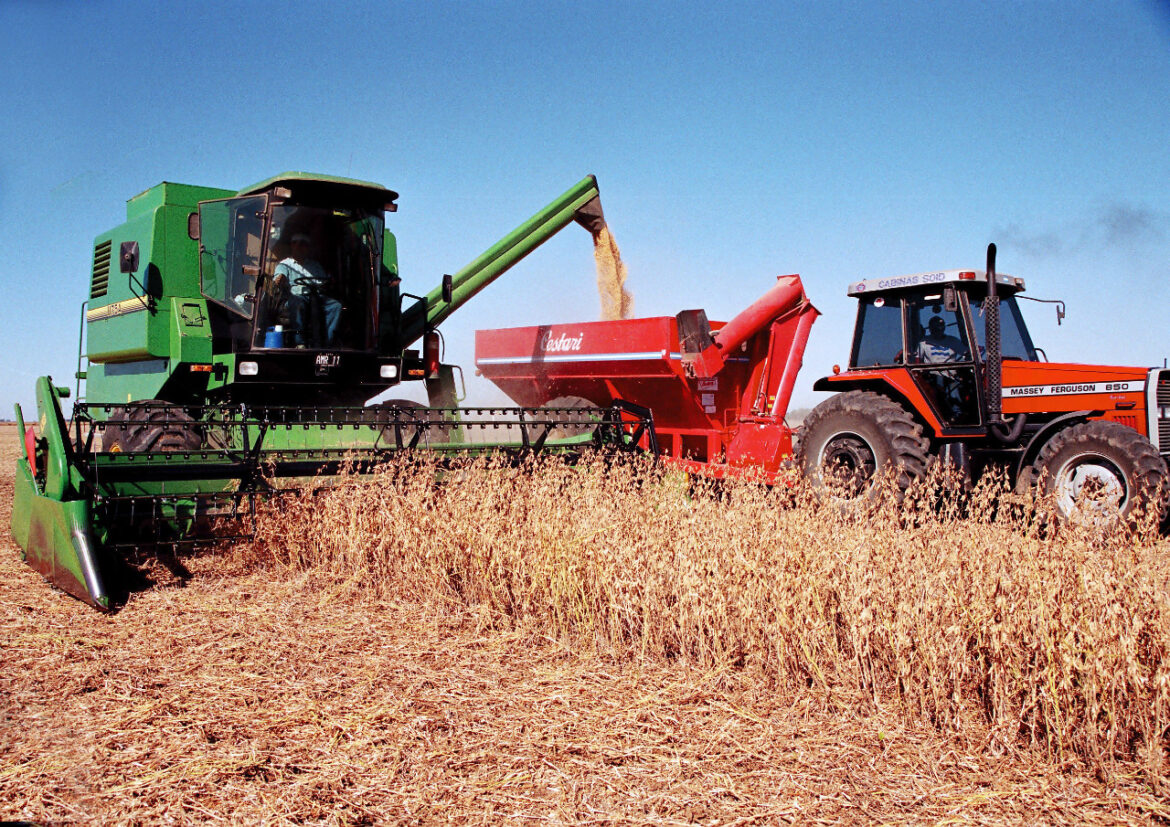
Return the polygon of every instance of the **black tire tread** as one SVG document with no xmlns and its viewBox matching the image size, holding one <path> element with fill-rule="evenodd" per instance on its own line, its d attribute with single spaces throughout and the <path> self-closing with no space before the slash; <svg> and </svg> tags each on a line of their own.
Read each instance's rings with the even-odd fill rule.
<svg viewBox="0 0 1170 827">
<path fill-rule="evenodd" d="M 798 459 L 807 474 L 815 478 L 815 469 L 809 468 L 813 458 L 806 455 L 809 445 L 820 441 L 809 438 L 835 416 L 842 414 L 870 419 L 889 441 L 892 448 L 890 461 L 899 468 L 898 485 L 904 490 L 914 479 L 926 474 L 930 443 L 923 434 L 923 428 L 904 407 L 887 396 L 870 391 L 849 391 L 837 394 L 814 408 L 802 425 Z"/>
<path fill-rule="evenodd" d="M 128 405 L 110 417 L 103 440 L 108 443 L 104 450 L 114 449 L 129 452 L 155 452 L 178 453 L 199 450 L 203 444 L 202 428 L 180 406 L 158 400 L 142 400 Z"/>
<path fill-rule="evenodd" d="M 1032 479 L 1038 480 L 1045 471 L 1049 471 L 1048 485 L 1052 485 L 1051 469 L 1054 458 L 1067 448 L 1072 447 L 1089 450 L 1100 450 L 1097 446 L 1103 443 L 1128 460 L 1134 468 L 1134 478 L 1128 482 L 1135 491 L 1156 491 L 1160 493 L 1158 506 L 1160 516 L 1165 517 L 1170 506 L 1170 471 L 1152 443 L 1136 430 L 1116 422 L 1104 420 L 1094 420 L 1070 426 L 1059 431 L 1044 444 L 1032 466 Z M 1122 511 L 1122 516 L 1128 515 L 1138 500 L 1130 497 Z"/>
</svg>

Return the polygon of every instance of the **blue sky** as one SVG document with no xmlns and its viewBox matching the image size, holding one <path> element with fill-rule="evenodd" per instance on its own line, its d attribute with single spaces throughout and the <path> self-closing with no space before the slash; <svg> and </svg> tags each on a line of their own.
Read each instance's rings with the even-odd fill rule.
<svg viewBox="0 0 1170 827">
<path fill-rule="evenodd" d="M 163 180 L 237 189 L 285 170 L 306 170 L 373 180 L 402 193 L 393 217 L 406 289 L 425 292 L 584 175 L 597 174 L 607 217 L 627 263 L 637 315 L 666 315 L 701 306 L 713 320 L 730 318 L 786 273 L 800 273 L 823 316 L 815 326 L 793 405 L 814 405 L 813 380 L 846 360 L 855 307 L 843 293 L 849 281 L 952 267 L 981 267 L 986 243 L 998 242 L 1000 270 L 1026 279 L 1031 296 L 1066 299 L 1069 313 L 1062 327 L 1049 306 L 1024 307 L 1034 337 L 1053 360 L 1153 365 L 1170 355 L 1170 151 L 1170 8 L 1165 0 L 1090 2 L 721 3 L 407 2 L 181 4 L 0 0 L 0 275 L 6 295 L 0 329 L 0 417 L 10 416 L 13 401 L 29 405 L 36 375 L 71 378 L 94 237 L 123 221 L 126 199 Z M 588 234 L 573 225 L 490 287 L 445 325 L 449 358 L 472 372 L 475 328 L 597 319 L 599 308 Z M 496 400 L 488 384 L 471 381 L 472 401 Z"/>
</svg>

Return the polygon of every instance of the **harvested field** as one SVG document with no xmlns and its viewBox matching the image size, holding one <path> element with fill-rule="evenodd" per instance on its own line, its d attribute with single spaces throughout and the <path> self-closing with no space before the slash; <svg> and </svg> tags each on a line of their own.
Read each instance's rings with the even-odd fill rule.
<svg viewBox="0 0 1170 827">
<path fill-rule="evenodd" d="M 747 487 L 723 492 L 726 500 L 692 496 L 677 481 L 631 484 L 625 468 L 573 472 L 547 466 L 531 476 L 478 467 L 455 477 L 441 493 L 405 468 L 385 476 L 372 491 L 350 488 L 283 506 L 256 547 L 184 557 L 182 578 L 157 565 L 159 584 L 106 617 L 53 590 L 21 563 L 8 536 L 0 556 L 0 819 L 103 822 L 486 823 L 1149 823 L 1170 817 L 1165 784 L 1166 543 L 1144 535 L 1046 537 L 1023 520 L 1014 526 L 940 516 L 932 523 L 914 503 L 854 521 Z M 6 427 L 0 447 L 0 516 L 8 522 L 15 435 Z M 835 592 L 839 603 L 826 615 L 823 596 Z M 980 661 L 992 679 L 979 690 Z"/>
</svg>

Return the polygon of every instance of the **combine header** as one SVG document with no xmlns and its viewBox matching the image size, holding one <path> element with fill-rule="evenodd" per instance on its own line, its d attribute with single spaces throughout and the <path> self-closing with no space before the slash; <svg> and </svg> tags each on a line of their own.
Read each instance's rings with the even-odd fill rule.
<svg viewBox="0 0 1170 827">
<path fill-rule="evenodd" d="M 62 589 L 99 608 L 110 609 L 117 590 L 111 583 L 123 547 L 219 541 L 251 534 L 257 499 L 345 469 L 365 472 L 405 450 L 424 449 L 447 455 L 500 451 L 516 458 L 545 449 L 573 458 L 583 449 L 656 450 L 649 411 L 619 399 L 600 411 L 479 409 L 471 422 L 459 408 L 455 366 L 442 363 L 439 323 L 556 232 L 575 221 L 597 235 L 604 223 L 595 179 L 586 178 L 431 292 L 418 297 L 400 290 L 395 238 L 384 226 L 384 213 L 395 211 L 397 194 L 376 184 L 290 172 L 239 192 L 163 183 L 129 201 L 126 223 L 96 238 L 89 299 L 84 304 L 86 370 L 78 370 L 78 400 L 67 420 L 60 401 L 70 393 L 45 376 L 37 381 L 38 423 L 26 426 L 19 404 L 16 413 L 25 448 L 17 463 L 12 531 L 29 564 Z M 404 381 L 424 381 L 431 407 L 400 400 L 365 407 L 363 403 Z M 469 427 L 504 434 L 504 442 L 467 441 Z"/>
</svg>

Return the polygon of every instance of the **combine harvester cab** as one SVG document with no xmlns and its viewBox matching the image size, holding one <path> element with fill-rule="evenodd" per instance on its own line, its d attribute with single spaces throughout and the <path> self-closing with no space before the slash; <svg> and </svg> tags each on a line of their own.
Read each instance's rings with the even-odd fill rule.
<svg viewBox="0 0 1170 827">
<path fill-rule="evenodd" d="M 812 324 L 819 314 L 805 294 L 799 275 L 782 276 L 768 292 L 729 322 L 709 322 L 703 310 L 685 310 L 676 316 L 562 324 L 476 331 L 476 368 L 519 404 L 569 409 L 584 414 L 624 399 L 654 411 L 654 427 L 665 457 L 688 469 L 717 476 L 757 468 L 773 479 L 792 452 L 792 431 L 784 420 Z"/>
<path fill-rule="evenodd" d="M 127 222 L 96 239 L 89 300 L 84 303 L 86 370 L 78 370 L 78 399 L 67 419 L 61 403 L 70 393 L 44 376 L 36 385 L 37 422 L 26 426 L 19 404 L 16 411 L 25 447 L 17 462 L 12 531 L 28 563 L 62 589 L 99 608 L 110 609 L 119 598 L 118 571 L 126 548 L 217 542 L 252 535 L 258 498 L 315 484 L 343 471 L 367 472 L 405 451 L 427 450 L 443 456 L 498 452 L 518 459 L 544 449 L 573 460 L 585 450 L 657 450 L 649 411 L 617 398 L 601 412 L 481 408 L 470 418 L 459 408 L 455 366 L 443 363 L 439 323 L 563 227 L 576 221 L 596 236 L 604 223 L 595 179 L 588 176 L 461 270 L 421 297 L 401 291 L 394 235 L 385 229 L 383 213 L 395 211 L 396 194 L 376 184 L 288 172 L 239 192 L 162 183 L 128 202 Z M 396 399 L 368 407 L 362 403 L 405 381 L 424 381 L 431 406 Z M 485 430 L 499 439 L 467 441 L 467 429 Z"/>
</svg>

